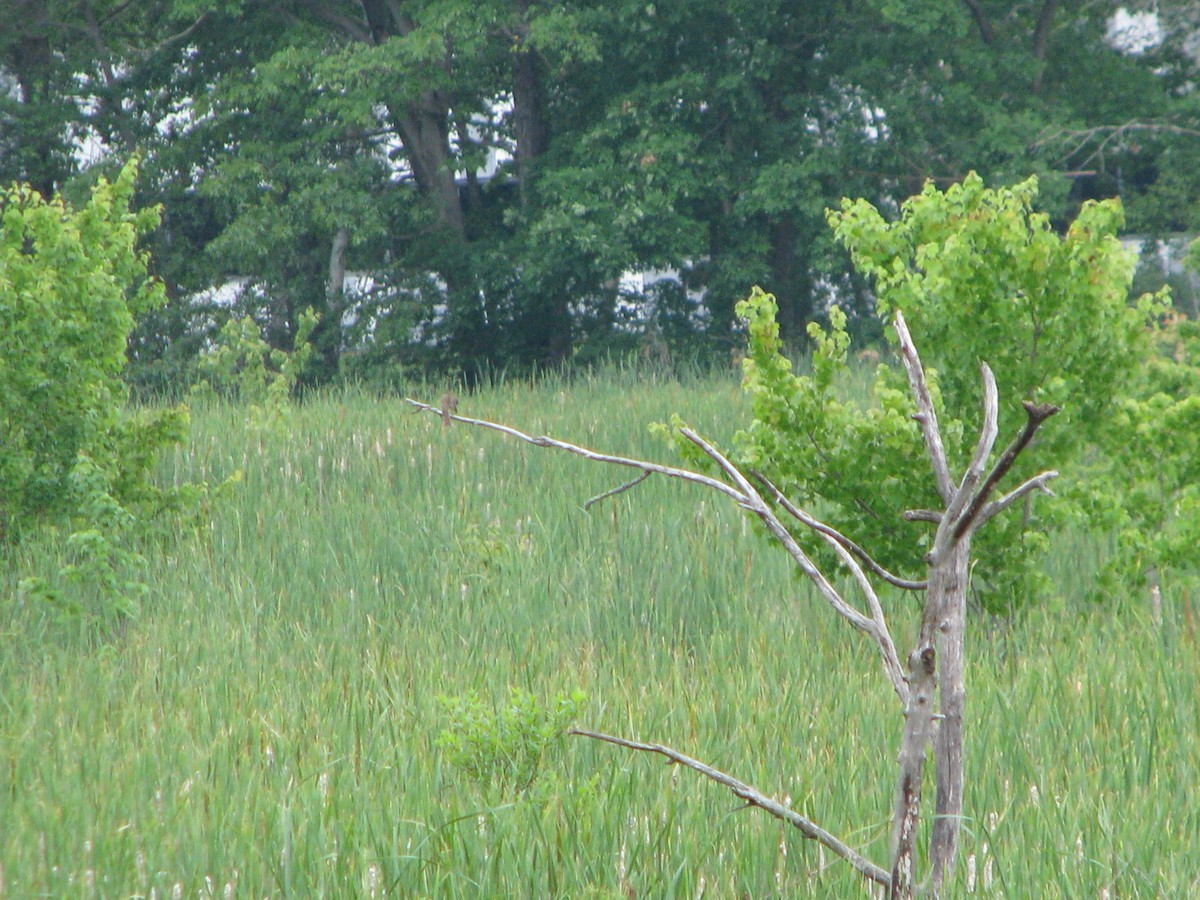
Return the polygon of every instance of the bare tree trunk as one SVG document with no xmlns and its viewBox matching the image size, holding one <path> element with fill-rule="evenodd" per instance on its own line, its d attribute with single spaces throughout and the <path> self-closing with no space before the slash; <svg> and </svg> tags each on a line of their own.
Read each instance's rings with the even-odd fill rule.
<svg viewBox="0 0 1200 900">
<path fill-rule="evenodd" d="M 963 769 L 963 734 L 965 693 L 964 666 L 965 607 L 971 540 L 966 534 L 955 543 L 946 559 L 930 569 L 925 623 L 922 632 L 930 625 L 939 654 L 938 685 L 940 717 L 934 738 L 936 785 L 935 815 L 930 850 L 932 871 L 931 886 L 935 896 L 953 872 L 962 815 L 964 774 Z"/>
<path fill-rule="evenodd" d="M 893 900 L 905 900 L 912 897 L 916 882 L 915 869 L 915 843 L 920 814 L 924 765 L 933 727 L 933 704 L 935 689 L 936 652 L 931 645 L 925 644 L 912 652 L 909 661 L 909 677 L 910 697 L 905 712 L 905 725 L 898 762 L 899 774 L 893 821 L 891 879 L 889 897 Z"/>
</svg>

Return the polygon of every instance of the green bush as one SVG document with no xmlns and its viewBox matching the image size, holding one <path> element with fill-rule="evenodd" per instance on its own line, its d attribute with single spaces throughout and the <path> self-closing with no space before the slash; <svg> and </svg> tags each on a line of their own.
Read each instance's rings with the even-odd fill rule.
<svg viewBox="0 0 1200 900">
<path fill-rule="evenodd" d="M 586 696 L 579 689 L 568 695 L 556 695 L 550 704 L 543 704 L 530 692 L 513 689 L 508 704 L 497 710 L 492 709 L 475 693 L 439 699 L 451 723 L 437 737 L 437 744 L 451 765 L 486 792 L 497 790 L 504 796 L 523 793 L 533 782 L 549 749 L 560 742 L 575 719 Z"/>
<path fill-rule="evenodd" d="M 182 440 L 187 428 L 186 410 L 180 408 L 130 413 L 122 374 L 126 360 L 126 343 L 136 316 L 164 302 L 162 286 L 148 275 L 146 254 L 138 249 L 138 239 L 159 222 L 158 208 L 130 211 L 138 163 L 134 159 L 112 183 L 101 178 L 84 207 L 74 210 L 60 199 L 47 200 L 27 186 L 15 185 L 0 195 L 0 543 L 11 543 L 38 526 L 66 527 L 75 562 L 60 574 L 74 580 L 90 572 L 104 594 L 124 590 L 112 567 L 134 559 L 121 543 L 121 534 L 138 513 L 156 506 L 164 498 L 148 482 L 159 449 Z"/>
</svg>

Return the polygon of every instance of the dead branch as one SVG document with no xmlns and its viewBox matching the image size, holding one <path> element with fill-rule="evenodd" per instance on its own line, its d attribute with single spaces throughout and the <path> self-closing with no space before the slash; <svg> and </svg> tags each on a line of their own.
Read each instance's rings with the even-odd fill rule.
<svg viewBox="0 0 1200 900">
<path fill-rule="evenodd" d="M 1075 164 L 1077 168 L 1083 168 L 1102 158 L 1111 143 L 1119 143 L 1125 137 L 1133 133 L 1168 134 L 1178 136 L 1196 138 L 1200 137 L 1200 130 L 1167 122 L 1133 120 L 1121 124 L 1100 126 L 1084 129 L 1047 129 L 1029 146 L 1032 151 L 1052 144 L 1063 146 L 1075 144 L 1060 155 L 1060 163 L 1072 160 L 1091 143 L 1095 141 L 1095 146 L 1088 155 Z"/>
<path fill-rule="evenodd" d="M 1039 491 L 1050 496 L 1055 496 L 1053 492 L 1046 486 L 1046 482 L 1058 477 L 1059 473 L 1054 470 L 1049 470 L 1031 478 L 1006 495 L 986 505 L 979 516 L 979 522 L 984 523 L 1033 491 Z"/>
<path fill-rule="evenodd" d="M 953 501 L 955 489 L 950 473 L 935 410 L 918 353 L 901 311 L 897 309 L 894 319 L 894 326 L 899 338 L 901 357 L 918 410 L 914 417 L 920 425 L 924 436 L 939 493 L 947 506 Z"/>
<path fill-rule="evenodd" d="M 994 375 L 988 364 L 984 363 L 980 366 L 984 390 L 982 401 L 983 411 L 983 421 L 975 452 L 956 494 L 955 501 L 946 511 L 945 521 L 954 522 L 961 514 L 983 476 L 984 469 L 990 456 L 998 434 L 998 393 Z"/>
<path fill-rule="evenodd" d="M 486 420 L 452 414 L 448 417 L 452 421 L 498 431 L 535 446 L 560 449 L 593 461 L 625 466 L 663 475 L 702 485 L 726 495 L 740 503 L 744 498 L 742 494 L 730 485 L 706 475 L 690 470 L 667 466 L 641 460 L 597 452 L 578 445 L 544 436 L 533 436 L 510 427 Z M 443 409 L 406 397 L 404 401 L 420 410 L 443 416 Z"/>
<path fill-rule="evenodd" d="M 808 578 L 814 583 L 828 604 L 856 628 L 870 635 L 879 647 L 885 670 L 901 702 L 908 703 L 908 688 L 895 646 L 886 623 L 876 594 L 857 563 L 841 545 L 831 539 L 828 540 L 844 563 L 853 573 L 871 608 L 873 614 L 868 618 L 847 602 L 803 551 L 794 537 L 737 467 L 715 448 L 690 429 L 684 427 L 680 432 L 704 451 L 743 489 L 744 500 L 741 505 L 758 516 L 768 529 L 782 544 Z"/>
<path fill-rule="evenodd" d="M 905 521 L 920 522 L 928 522 L 936 524 L 940 524 L 944 516 L 943 513 L 932 510 L 922 510 L 918 509 L 904 511 L 901 515 Z"/>
<path fill-rule="evenodd" d="M 485 420 L 450 414 L 449 420 L 498 431 L 535 446 L 557 448 L 596 462 L 604 462 L 638 469 L 644 473 L 656 473 L 708 487 L 731 498 L 743 508 L 754 513 L 780 542 L 806 577 L 814 584 L 825 601 L 855 628 L 870 636 L 879 648 L 885 671 L 902 703 L 907 703 L 908 689 L 898 654 L 873 592 L 867 594 L 874 616 L 866 615 L 849 603 L 810 559 L 786 527 L 749 481 L 726 456 L 690 429 L 681 429 L 681 433 L 704 451 L 736 483 L 736 487 L 701 473 L 636 459 L 597 452 L 582 446 L 544 436 L 535 437 L 514 428 Z M 406 402 L 418 409 L 443 417 L 448 411 L 407 397 Z"/>
<path fill-rule="evenodd" d="M 949 551 L 953 543 L 960 539 L 966 531 L 959 529 L 959 525 L 975 510 L 978 497 L 975 490 L 983 476 L 983 472 L 992 451 L 998 432 L 998 394 L 994 375 L 985 362 L 980 368 L 984 389 L 982 401 L 983 415 L 979 438 L 972 459 L 939 524 L 928 558 L 932 563 L 942 559 Z"/>
<path fill-rule="evenodd" d="M 628 481 L 617 487 L 591 498 L 584 502 L 583 507 L 585 511 L 590 509 L 590 507 L 604 500 L 622 493 L 633 488 L 650 477 L 653 473 L 649 471 L 643 471 L 640 475 L 635 478 Z"/>
<path fill-rule="evenodd" d="M 1033 438 L 1040 426 L 1048 419 L 1060 411 L 1059 407 L 1049 404 L 1035 404 L 1026 400 L 1023 405 L 1027 413 L 1027 421 L 1022 431 L 1001 455 L 987 476 L 967 511 L 955 525 L 954 536 L 958 538 L 970 529 L 982 510 L 991 492 L 1002 478 L 1006 475 L 1020 454 Z"/>
<path fill-rule="evenodd" d="M 903 677 L 899 667 L 899 658 L 877 594 L 862 567 L 848 549 L 829 533 L 832 529 L 792 506 L 803 523 L 811 522 L 818 527 L 814 529 L 825 542 L 830 545 L 843 564 L 851 573 L 868 603 L 876 629 L 874 636 L 884 656 L 885 666 L 892 677 L 898 695 L 903 703 L 907 703 L 907 684 L 902 690 L 899 679 Z M 759 475 L 777 501 L 788 502 L 770 481 Z"/>
<path fill-rule="evenodd" d="M 760 481 L 780 506 L 790 515 L 811 529 L 835 541 L 856 557 L 871 572 L 886 582 L 904 590 L 919 591 L 926 589 L 928 582 L 905 579 L 892 573 L 872 558 L 864 548 L 832 527 L 810 516 L 787 499 L 778 488 L 767 479 L 761 472 L 750 470 L 750 474 Z"/>
<path fill-rule="evenodd" d="M 802 815 L 728 774 L 664 745 L 638 742 L 601 733 L 572 728 L 568 734 L 595 739 L 638 751 L 656 753 L 667 757 L 671 762 L 685 766 L 728 788 L 749 806 L 757 807 L 798 829 L 805 837 L 817 841 L 847 861 L 864 876 L 886 888 L 891 886 L 891 877 L 888 872 L 864 857 L 844 842 Z"/>
</svg>

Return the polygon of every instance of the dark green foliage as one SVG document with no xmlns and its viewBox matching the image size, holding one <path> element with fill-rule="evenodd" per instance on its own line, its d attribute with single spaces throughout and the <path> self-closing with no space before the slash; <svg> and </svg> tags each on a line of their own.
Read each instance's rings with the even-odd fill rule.
<svg viewBox="0 0 1200 900">
<path fill-rule="evenodd" d="M 1168 8 L 1158 10 L 1164 42 L 1139 54 L 1119 51 L 1105 36 L 1116 4 L 935 0 L 918 8 L 891 0 L 644 3 L 424 0 L 395 4 L 318 0 L 297 6 L 188 0 L 151 4 L 62 0 L 53 16 L 22 16 L 0 40 L 0 60 L 13 91 L 0 100 L 0 171 L 77 193 L 93 178 L 72 157 L 72 136 L 87 130 L 106 141 L 109 170 L 141 146 L 147 155 L 144 200 L 165 204 L 163 223 L 149 240 L 172 302 L 139 320 L 129 375 L 147 393 L 177 392 L 190 360 L 223 323 L 225 313 L 196 307 L 190 295 L 237 274 L 257 285 L 235 314 L 252 314 L 274 348 L 291 350 L 302 308 L 321 315 L 306 385 L 359 374 L 365 358 L 378 370 L 450 370 L 468 378 L 585 363 L 641 337 L 689 351 L 697 335 L 674 320 L 631 325 L 616 289 L 622 273 L 653 268 L 679 269 L 690 291 L 705 291 L 705 338 L 724 348 L 736 337 L 735 301 L 755 282 L 772 288 L 785 341 L 804 345 L 807 325 L 836 300 L 846 310 L 851 334 L 869 334 L 873 298 L 824 224 L 824 209 L 849 195 L 890 211 L 930 179 L 943 188 L 975 169 L 990 186 L 1039 174 L 1043 207 L 1064 228 L 1087 200 L 1120 196 L 1135 230 L 1153 234 L 1198 227 L 1196 66 L 1186 52 L 1195 23 Z M 345 231 L 345 263 L 397 292 L 370 298 L 357 313 L 372 322 L 375 347 L 348 332 L 350 299 L 336 291 L 331 252 Z M 479 170 L 495 148 L 508 154 L 486 175 Z M 71 97 L 83 74 L 90 97 Z"/>
</svg>

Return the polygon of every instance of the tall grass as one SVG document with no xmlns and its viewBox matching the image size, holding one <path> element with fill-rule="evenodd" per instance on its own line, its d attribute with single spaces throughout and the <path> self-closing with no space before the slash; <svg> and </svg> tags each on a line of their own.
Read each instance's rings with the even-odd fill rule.
<svg viewBox="0 0 1200 900">
<path fill-rule="evenodd" d="M 625 474 L 412 413 L 398 402 L 350 392 L 306 402 L 284 430 L 253 429 L 233 407 L 197 410 L 192 441 L 162 468 L 164 480 L 243 480 L 201 525 L 152 550 L 141 616 L 118 629 L 52 614 L 18 599 L 16 577 L 55 563 L 53 546 L 30 546 L 13 555 L 0 611 L 0 893 L 4 896 L 189 896 L 674 897 L 869 896 L 849 867 L 692 774 L 577 737 L 554 747 L 528 791 L 506 795 L 480 789 L 446 763 L 435 739 L 450 723 L 438 697 L 473 692 L 501 705 L 515 686 L 545 698 L 580 687 L 588 694 L 580 725 L 674 745 L 783 797 L 878 860 L 885 861 L 900 717 L 873 650 L 811 597 L 781 557 L 720 499 L 658 478 L 585 513 L 581 502 L 625 480 Z M 1161 628 L 1131 602 L 1091 607 L 1068 588 L 1061 603 L 1004 622 L 972 621 L 968 652 L 967 817 L 955 895 L 1027 897 L 1186 897 L 1200 895 L 1200 652 L 1184 598 L 1170 596 Z M 562 382 L 510 383 L 462 399 L 460 410 L 620 452 L 671 459 L 645 424 L 676 413 L 721 442 L 740 425 L 742 405 L 731 379 L 643 382 L 626 372 Z M 1064 582 L 1096 548 L 1085 534 L 1063 538 Z M 912 598 L 890 597 L 896 623 L 917 619 Z"/>
</svg>

